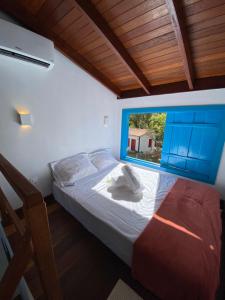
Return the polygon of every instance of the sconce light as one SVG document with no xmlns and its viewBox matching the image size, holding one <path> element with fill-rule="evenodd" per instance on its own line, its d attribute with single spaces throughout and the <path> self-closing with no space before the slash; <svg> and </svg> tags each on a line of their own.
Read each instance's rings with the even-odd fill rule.
<svg viewBox="0 0 225 300">
<path fill-rule="evenodd" d="M 28 113 L 24 114 L 26 113 L 19 113 L 19 117 L 20 125 L 23 126 L 31 126 L 32 124 L 32 118 L 31 114 Z"/>
<path fill-rule="evenodd" d="M 108 127 L 109 123 L 109 116 L 104 116 L 104 127 Z"/>
</svg>

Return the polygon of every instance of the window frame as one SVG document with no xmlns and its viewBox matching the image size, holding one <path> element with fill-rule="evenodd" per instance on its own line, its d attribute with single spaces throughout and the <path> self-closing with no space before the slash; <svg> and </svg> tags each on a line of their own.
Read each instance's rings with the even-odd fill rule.
<svg viewBox="0 0 225 300">
<path fill-rule="evenodd" d="M 208 110 L 214 111 L 219 110 L 223 111 L 225 117 L 225 105 L 220 104 L 216 105 L 206 105 L 186 106 L 152 107 L 132 108 L 128 108 L 122 109 L 121 135 L 120 155 L 120 159 L 126 162 L 133 163 L 142 166 L 178 175 L 179 176 L 185 177 L 213 184 L 215 183 L 216 177 L 218 170 L 221 158 L 225 140 L 225 120 L 222 124 L 215 153 L 214 154 L 214 158 L 212 166 L 212 175 L 210 172 L 210 176 L 209 180 L 205 180 L 196 174 L 191 173 L 189 174 L 182 171 L 161 166 L 160 164 L 131 157 L 127 155 L 128 140 L 129 132 L 129 118 L 131 114 L 139 114 L 171 112 L 192 112 Z"/>
</svg>

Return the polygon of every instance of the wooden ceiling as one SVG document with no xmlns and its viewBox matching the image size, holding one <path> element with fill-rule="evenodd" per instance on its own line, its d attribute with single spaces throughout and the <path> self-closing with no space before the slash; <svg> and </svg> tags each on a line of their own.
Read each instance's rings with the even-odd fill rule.
<svg viewBox="0 0 225 300">
<path fill-rule="evenodd" d="M 14 17 L 28 28 L 53 40 L 55 44 L 62 52 L 110 89 L 120 98 L 193 90 L 225 87 L 225 0 L 76 0 L 0 0 L 0 9 Z"/>
</svg>

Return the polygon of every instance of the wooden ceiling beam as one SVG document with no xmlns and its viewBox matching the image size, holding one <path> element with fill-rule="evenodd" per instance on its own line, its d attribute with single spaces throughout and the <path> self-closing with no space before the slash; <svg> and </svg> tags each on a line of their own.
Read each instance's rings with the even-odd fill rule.
<svg viewBox="0 0 225 300">
<path fill-rule="evenodd" d="M 65 41 L 60 39 L 57 36 L 57 39 L 54 39 L 55 46 L 66 56 L 76 64 L 102 84 L 113 92 L 118 96 L 120 96 L 121 92 L 119 88 L 115 85 L 101 72 L 90 63 L 81 55 L 75 50 L 72 47 L 65 43 Z"/>
<path fill-rule="evenodd" d="M 88 0 L 74 0 L 83 13 L 85 14 L 96 30 L 105 40 L 110 47 L 122 60 L 137 80 L 147 94 L 151 94 L 151 86 L 149 82 L 143 73 L 134 60 L 130 55 L 127 50 L 119 39 L 115 34 L 106 21 L 98 11 L 94 5 Z"/>
<path fill-rule="evenodd" d="M 192 60 L 190 48 L 188 38 L 188 36 L 185 23 L 185 16 L 183 12 L 182 5 L 182 1 L 178 0 L 166 0 L 166 2 L 169 13 L 173 27 L 177 40 L 180 53 L 181 57 L 183 61 L 185 75 L 188 83 L 189 89 L 193 90 L 194 88 L 194 68 Z"/>
<path fill-rule="evenodd" d="M 166 84 L 156 86 L 152 86 L 152 91 L 151 96 L 154 95 L 169 94 L 173 93 L 190 92 L 189 86 L 188 85 L 186 81 L 181 81 L 183 82 L 179 82 Z M 202 90 L 216 89 L 225 88 L 225 76 L 216 76 L 218 77 L 213 77 L 201 78 L 195 80 L 195 91 Z M 120 97 L 118 97 L 118 99 L 122 99 L 147 96 L 143 93 L 143 89 L 134 89 L 132 90 L 127 90 L 122 92 Z"/>
<path fill-rule="evenodd" d="M 40 22 L 33 16 L 28 13 L 25 9 L 16 3 L 16 1 L 0 0 L 0 9 L 14 18 L 23 25 L 29 29 L 54 41 L 55 46 L 66 56 L 76 64 L 101 83 L 106 87 L 119 96 L 121 92 L 119 88 L 110 81 L 107 77 L 91 64 L 81 55 L 63 40 L 57 36 L 51 31 L 47 30 L 41 26 Z"/>
</svg>

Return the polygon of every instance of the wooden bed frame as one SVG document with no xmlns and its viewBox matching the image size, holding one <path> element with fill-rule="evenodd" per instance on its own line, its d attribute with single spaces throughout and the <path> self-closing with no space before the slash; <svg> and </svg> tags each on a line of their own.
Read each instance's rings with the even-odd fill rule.
<svg viewBox="0 0 225 300">
<path fill-rule="evenodd" d="M 0 171 L 23 202 L 23 209 L 25 221 L 25 226 L 21 221 L 11 206 L 1 188 L 0 189 L 0 210 L 3 223 L 10 219 L 19 234 L 21 240 L 20 245 L 17 249 L 14 249 L 14 255 L 9 264 L 0 283 L 0 299 L 8 300 L 12 299 L 13 295 L 31 260 L 33 260 L 37 267 L 44 292 L 47 298 L 52 300 L 57 299 L 62 299 L 60 286 L 51 242 L 49 226 L 47 212 L 45 203 L 41 194 L 25 177 L 0 154 Z"/>
</svg>

